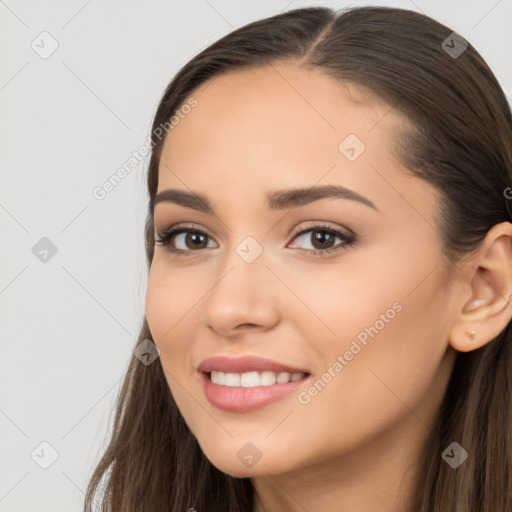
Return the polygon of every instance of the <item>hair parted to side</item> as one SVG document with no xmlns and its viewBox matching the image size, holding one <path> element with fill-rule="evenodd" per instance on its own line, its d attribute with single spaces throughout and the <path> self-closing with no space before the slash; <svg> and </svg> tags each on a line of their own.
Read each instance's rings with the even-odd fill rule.
<svg viewBox="0 0 512 512">
<path fill-rule="evenodd" d="M 164 139 L 153 136 L 156 128 L 166 123 L 199 85 L 225 72 L 289 61 L 368 88 L 409 120 L 410 128 L 396 141 L 395 154 L 410 173 L 431 183 L 439 192 L 442 206 L 438 221 L 439 238 L 448 263 L 454 264 L 478 246 L 490 228 L 510 219 L 503 191 L 512 184 L 512 118 L 505 94 L 487 64 L 471 45 L 457 58 L 452 58 L 440 45 L 453 31 L 425 15 L 402 9 L 386 7 L 362 7 L 339 11 L 318 7 L 290 11 L 240 27 L 203 50 L 178 71 L 163 94 L 154 118 L 152 148 L 147 180 L 150 200 L 145 228 L 146 255 L 149 267 L 153 259 L 154 244 L 153 203 L 158 184 L 158 167 Z M 109 512 L 160 512 L 196 510 L 214 512 L 253 512 L 253 488 L 249 478 L 235 478 L 221 472 L 208 461 L 181 416 L 166 381 L 159 359 L 147 367 L 132 355 L 118 398 L 110 441 L 89 482 L 83 511 L 89 512 L 94 503 Z M 478 350 L 458 353 L 453 373 L 424 455 L 422 486 L 417 492 L 417 512 L 504 512 L 512 510 L 512 333 L 510 323 L 501 334 Z M 455 440 L 471 455 L 456 471 L 443 462 L 441 452 Z M 152 337 L 145 317 L 137 343 Z"/>
</svg>

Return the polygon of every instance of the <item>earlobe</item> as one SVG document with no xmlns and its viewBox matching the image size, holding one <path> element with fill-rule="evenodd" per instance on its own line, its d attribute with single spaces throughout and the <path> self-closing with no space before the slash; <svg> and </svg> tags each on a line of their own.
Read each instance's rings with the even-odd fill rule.
<svg viewBox="0 0 512 512">
<path fill-rule="evenodd" d="M 478 330 L 471 330 L 467 330 L 453 333 L 450 339 L 450 345 L 458 351 L 463 352 L 468 352 L 480 348 L 486 344 L 490 340 L 488 340 L 482 336 L 482 332 L 479 333 Z"/>
<path fill-rule="evenodd" d="M 460 317 L 458 322 L 452 329 L 450 336 L 450 345 L 455 349 L 461 352 L 468 352 L 480 348 L 494 339 L 503 331 L 512 318 L 512 294 L 510 294 L 507 300 L 501 299 L 494 300 L 492 304 L 485 304 L 482 299 L 473 300 L 464 307 L 464 312 Z"/>
<path fill-rule="evenodd" d="M 512 223 L 504 222 L 493 227 L 488 233 L 480 248 L 465 269 L 464 284 L 470 288 L 470 298 L 464 302 L 463 306 L 460 310 L 450 333 L 450 343 L 453 348 L 462 352 L 467 352 L 480 348 L 494 339 L 504 330 L 512 318 Z"/>
</svg>

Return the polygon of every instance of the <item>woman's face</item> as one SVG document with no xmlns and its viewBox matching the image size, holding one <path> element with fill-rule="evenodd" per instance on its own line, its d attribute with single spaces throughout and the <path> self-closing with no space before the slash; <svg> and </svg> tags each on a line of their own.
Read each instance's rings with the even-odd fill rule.
<svg viewBox="0 0 512 512">
<path fill-rule="evenodd" d="M 457 290 L 445 269 L 434 218 L 438 205 L 437 195 L 428 184 L 407 174 L 392 155 L 392 145 L 404 123 L 394 109 L 352 85 L 342 84 L 316 71 L 306 71 L 289 63 L 221 75 L 191 94 L 198 104 L 186 109 L 167 137 L 160 160 L 158 194 L 171 190 L 184 192 L 156 203 L 154 213 L 155 229 L 160 236 L 172 226 L 186 227 L 186 231 L 172 236 L 168 246 L 156 244 L 145 301 L 147 318 L 172 395 L 207 458 L 220 470 L 238 477 L 283 473 L 352 460 L 372 465 L 382 457 L 405 461 L 426 441 L 455 360 L 448 337 L 455 310 Z M 192 192 L 206 197 L 213 212 L 206 211 L 205 202 L 182 200 Z M 323 194 L 327 186 L 348 189 L 339 196 Z M 203 367 L 205 360 L 218 356 L 225 358 Z M 214 384 L 200 368 L 214 371 Z M 306 189 L 302 194 L 289 194 L 293 189 Z"/>
</svg>

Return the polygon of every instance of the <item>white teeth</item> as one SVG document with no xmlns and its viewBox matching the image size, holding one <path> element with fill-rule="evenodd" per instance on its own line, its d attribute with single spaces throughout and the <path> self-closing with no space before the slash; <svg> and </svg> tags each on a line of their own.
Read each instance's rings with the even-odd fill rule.
<svg viewBox="0 0 512 512">
<path fill-rule="evenodd" d="M 277 383 L 285 383 L 290 381 L 290 374 L 287 372 L 282 372 L 277 375 Z"/>
<path fill-rule="evenodd" d="M 225 385 L 226 381 L 226 374 L 224 373 L 219 372 L 215 371 L 211 371 L 211 381 L 221 385 Z"/>
<path fill-rule="evenodd" d="M 270 371 L 264 371 L 260 373 L 256 371 L 241 373 L 226 373 L 218 371 L 211 371 L 211 381 L 216 384 L 231 387 L 243 387 L 250 388 L 258 386 L 267 386 L 277 384 L 284 384 L 290 382 L 294 382 L 303 378 L 307 374 L 303 373 L 294 373 L 282 372 L 278 373 Z"/>
<path fill-rule="evenodd" d="M 237 373 L 226 373 L 225 376 L 225 384 L 226 386 L 235 387 L 240 387 L 240 385 L 241 375 Z"/>
<path fill-rule="evenodd" d="M 276 384 L 276 375 L 274 372 L 270 371 L 263 371 L 260 375 L 260 385 L 264 386 Z"/>
<path fill-rule="evenodd" d="M 258 372 L 254 371 L 255 372 L 249 372 L 241 374 L 240 382 L 240 386 L 243 387 L 254 387 L 260 385 L 260 378 Z"/>
</svg>

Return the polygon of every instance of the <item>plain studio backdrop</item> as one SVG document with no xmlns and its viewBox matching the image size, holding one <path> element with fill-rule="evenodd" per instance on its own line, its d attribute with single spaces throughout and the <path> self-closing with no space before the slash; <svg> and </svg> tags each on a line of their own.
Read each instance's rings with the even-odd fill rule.
<svg viewBox="0 0 512 512">
<path fill-rule="evenodd" d="M 18 0 L 1 0 L 0 5 L 0 161 L 1 165 L 0 220 L 2 239 L 0 270 L 0 512 L 80 512 L 87 480 L 106 443 L 114 401 L 133 349 L 144 312 L 146 273 L 143 230 L 147 206 L 145 176 L 149 157 L 134 162 L 133 154 L 146 143 L 160 94 L 182 65 L 210 43 L 245 23 L 293 9 L 317 4 L 299 0 L 229 1 L 214 0 L 172 1 L 80 0 L 53 2 Z M 493 70 L 508 97 L 512 98 L 512 0 L 433 1 L 408 0 L 392 2 L 325 1 L 318 4 L 338 9 L 350 5 L 388 5 L 420 11 L 449 26 L 475 46 Z M 115 187 L 103 185 L 123 164 L 129 171 Z"/>
</svg>

